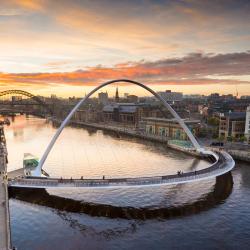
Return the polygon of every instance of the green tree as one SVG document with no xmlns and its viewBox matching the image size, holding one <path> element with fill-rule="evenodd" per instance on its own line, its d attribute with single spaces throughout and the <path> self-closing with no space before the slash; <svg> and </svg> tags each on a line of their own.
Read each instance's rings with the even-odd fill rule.
<svg viewBox="0 0 250 250">
<path fill-rule="evenodd" d="M 224 141 L 225 139 L 225 137 L 221 135 L 217 138 L 219 142 L 220 141 Z"/>
<path fill-rule="evenodd" d="M 207 121 L 208 125 L 215 126 L 219 126 L 219 119 L 215 117 L 209 117 Z"/>
<path fill-rule="evenodd" d="M 243 142 L 247 140 L 247 139 L 244 135 L 240 137 L 239 140 L 241 142 Z"/>
</svg>

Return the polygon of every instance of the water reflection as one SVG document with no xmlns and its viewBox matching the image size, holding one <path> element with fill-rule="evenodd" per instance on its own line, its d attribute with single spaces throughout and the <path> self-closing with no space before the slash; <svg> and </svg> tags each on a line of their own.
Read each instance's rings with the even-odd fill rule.
<svg viewBox="0 0 250 250">
<path fill-rule="evenodd" d="M 60 189 L 36 190 L 11 190 L 10 209 L 13 244 L 19 249 L 31 250 L 38 249 L 54 250 L 85 249 L 166 249 L 166 245 L 170 249 L 214 249 L 218 248 L 218 242 L 225 244 L 225 234 L 227 238 L 226 243 L 233 249 L 249 249 L 250 216 L 248 216 L 250 207 L 249 168 L 248 164 L 237 163 L 233 173 L 233 181 L 231 173 L 211 180 L 179 185 L 149 188 L 99 189 L 64 190 Z M 99 130 L 67 127 L 60 138 L 46 164 L 46 170 L 55 176 L 100 177 L 103 171 L 113 177 L 120 175 L 124 176 L 154 175 L 161 172 L 168 174 L 174 173 L 178 170 L 187 171 L 207 167 L 207 163 L 203 161 L 175 151 L 170 150 L 163 145 L 125 137 L 120 138 L 110 133 L 103 133 Z M 41 155 L 55 131 L 54 127 L 43 119 L 21 116 L 16 116 L 13 124 L 6 128 L 9 154 L 9 171 L 22 167 L 23 152 L 30 152 L 38 156 Z M 19 137 L 14 137 L 14 132 L 23 130 L 23 134 Z"/>
<path fill-rule="evenodd" d="M 209 209 L 219 204 L 223 203 L 232 192 L 233 182 L 231 172 L 216 178 L 215 184 L 210 192 L 204 194 L 191 203 L 184 203 L 180 205 L 176 205 L 170 204 L 164 207 L 137 207 L 125 206 L 123 207 L 106 204 L 101 204 L 90 202 L 86 202 L 54 195 L 50 194 L 44 189 L 38 190 L 40 189 L 18 188 L 10 188 L 10 197 L 27 202 L 40 205 L 45 206 L 63 211 L 78 213 L 84 213 L 93 216 L 99 216 L 112 218 L 135 219 L 145 220 L 146 219 L 162 218 L 166 219 L 178 216 L 185 216 L 198 213 Z M 178 193 L 174 194 L 178 196 Z"/>
<path fill-rule="evenodd" d="M 208 166 L 207 162 L 195 159 L 191 156 L 169 149 L 163 144 L 152 142 L 124 136 L 120 137 L 113 133 L 87 128 L 67 127 L 60 136 L 45 164 L 44 169 L 53 177 L 80 178 L 82 175 L 85 178 L 101 178 L 104 174 L 107 178 L 122 177 L 128 177 L 151 176 L 171 174 L 175 173 L 179 170 L 186 171 L 204 168 Z M 50 123 L 43 119 L 30 116 L 28 117 L 18 115 L 10 126 L 6 128 L 6 136 L 8 144 L 9 161 L 8 170 L 11 171 L 22 167 L 23 154 L 28 152 L 40 157 L 43 153 L 50 140 L 55 132 L 55 127 Z"/>
</svg>

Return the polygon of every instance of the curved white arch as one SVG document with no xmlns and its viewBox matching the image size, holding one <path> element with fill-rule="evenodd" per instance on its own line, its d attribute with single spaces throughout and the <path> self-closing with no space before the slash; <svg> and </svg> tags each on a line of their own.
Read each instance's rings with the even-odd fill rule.
<svg viewBox="0 0 250 250">
<path fill-rule="evenodd" d="M 42 167 L 55 143 L 61 133 L 79 107 L 92 95 L 98 90 L 105 86 L 118 82 L 125 82 L 134 84 L 143 88 L 151 93 L 167 108 L 183 129 L 186 133 L 197 151 L 201 151 L 202 149 L 201 147 L 187 126 L 184 122 L 171 106 L 158 94 L 150 88 L 139 82 L 127 79 L 118 79 L 114 80 L 108 81 L 100 85 L 95 88 L 88 94 L 76 104 L 76 105 L 71 111 L 62 123 L 56 132 L 39 162 L 37 169 L 34 174 L 37 176 L 41 176 Z"/>
</svg>

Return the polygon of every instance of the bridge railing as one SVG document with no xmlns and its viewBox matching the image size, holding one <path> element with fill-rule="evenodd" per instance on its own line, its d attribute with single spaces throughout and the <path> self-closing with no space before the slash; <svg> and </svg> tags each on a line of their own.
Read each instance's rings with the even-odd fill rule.
<svg viewBox="0 0 250 250">
<path fill-rule="evenodd" d="M 14 179 L 10 181 L 10 185 L 31 186 L 38 187 L 36 186 L 45 187 L 59 187 L 57 186 L 66 187 L 79 187 L 83 186 L 86 187 L 97 186 L 101 186 L 136 185 L 146 185 L 166 183 L 171 183 L 186 182 L 194 180 L 197 180 L 215 175 L 216 176 L 227 171 L 230 166 L 230 163 L 234 160 L 226 154 L 219 152 L 217 152 L 219 159 L 213 164 L 208 168 L 186 173 L 182 173 L 162 176 L 143 177 L 131 178 L 123 178 L 101 179 L 77 179 L 39 178 L 32 178 Z"/>
</svg>

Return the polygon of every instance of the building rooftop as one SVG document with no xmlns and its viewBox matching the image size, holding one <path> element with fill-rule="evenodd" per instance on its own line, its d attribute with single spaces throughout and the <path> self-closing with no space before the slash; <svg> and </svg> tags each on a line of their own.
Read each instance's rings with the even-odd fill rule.
<svg viewBox="0 0 250 250">
<path fill-rule="evenodd" d="M 223 113 L 225 114 L 221 115 L 221 117 L 225 117 L 231 119 L 240 119 L 244 120 L 246 117 L 246 112 L 226 112 L 228 113 Z"/>
<path fill-rule="evenodd" d="M 119 109 L 120 112 L 127 113 L 135 113 L 138 107 L 141 106 L 142 106 L 142 104 L 128 103 L 113 103 L 111 104 L 106 105 L 103 107 L 103 111 L 106 112 L 113 112 L 115 108 L 116 109 Z"/>
<path fill-rule="evenodd" d="M 151 121 L 166 122 L 173 122 L 178 123 L 178 121 L 174 118 L 169 119 L 165 118 L 151 117 L 143 117 L 142 119 L 146 121 Z M 181 119 L 186 123 L 200 123 L 200 120 L 188 119 Z"/>
</svg>

